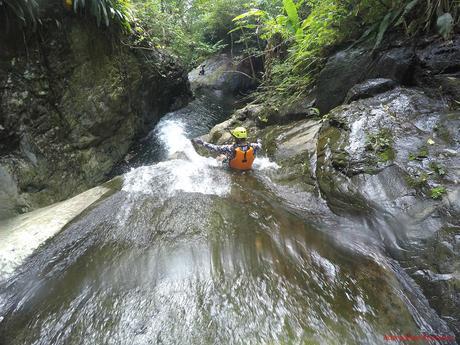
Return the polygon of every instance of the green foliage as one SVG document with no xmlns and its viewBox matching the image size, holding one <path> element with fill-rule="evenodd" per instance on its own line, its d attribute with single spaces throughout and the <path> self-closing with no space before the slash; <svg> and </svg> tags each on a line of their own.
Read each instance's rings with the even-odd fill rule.
<svg viewBox="0 0 460 345">
<path fill-rule="evenodd" d="M 454 20 L 451 14 L 449 13 L 445 13 L 443 14 L 437 18 L 437 20 L 436 24 L 438 33 L 445 39 L 447 40 L 451 35 L 453 31 L 454 25 Z"/>
<path fill-rule="evenodd" d="M 311 87 L 317 74 L 323 65 L 328 47 L 341 42 L 346 38 L 349 26 L 349 11 L 345 2 L 338 0 L 311 0 L 294 2 L 295 1 L 283 1 L 283 7 L 278 15 L 254 8 L 239 16 L 234 18 L 236 29 L 246 30 L 251 28 L 268 43 L 264 51 L 266 71 L 263 82 L 256 97 L 262 102 L 268 99 L 274 103 L 281 103 L 291 102 L 305 94 Z M 307 16 L 302 19 L 301 14 Z"/>
<path fill-rule="evenodd" d="M 160 0 L 146 1 L 138 1 L 133 4 L 134 13 L 136 20 L 137 43 L 168 50 L 179 58 L 189 68 L 196 66 L 202 59 L 222 49 L 224 45 L 222 41 L 210 41 L 205 38 L 208 29 L 205 23 L 208 19 L 206 14 L 204 1 L 193 1 L 190 8 L 186 8 L 186 1 L 177 0 L 166 2 Z"/>
<path fill-rule="evenodd" d="M 441 199 L 442 195 L 446 193 L 446 189 L 442 186 L 435 187 L 430 189 L 429 186 L 439 183 L 439 178 L 440 178 L 446 175 L 446 168 L 433 161 L 429 165 L 430 168 L 436 175 L 429 171 L 416 170 L 412 172 L 412 175 L 406 175 L 406 181 L 408 185 L 414 188 L 421 188 L 422 191 L 429 196 L 434 199 Z"/>
<path fill-rule="evenodd" d="M 229 31 L 233 28 L 233 19 L 246 9 L 250 2 L 246 0 L 214 0 L 212 1 L 202 1 L 202 5 L 198 7 L 202 14 L 200 22 L 202 30 L 202 36 L 205 41 L 212 43 L 223 42 L 228 45 L 231 44 L 232 39 L 237 42 L 240 37 L 242 30 L 236 30 L 229 35 Z"/>
<path fill-rule="evenodd" d="M 297 8 L 293 0 L 283 0 L 283 6 L 288 18 L 288 23 L 292 31 L 295 32 L 299 29 L 299 18 Z"/>
<path fill-rule="evenodd" d="M 421 159 L 426 158 L 427 158 L 429 154 L 428 147 L 426 146 L 422 146 L 417 153 L 417 158 Z"/>
<path fill-rule="evenodd" d="M 77 13 L 88 14 L 95 17 L 97 22 L 98 26 L 102 23 L 107 26 L 113 21 L 120 25 L 127 31 L 130 31 L 130 22 L 132 18 L 130 10 L 130 0 L 71 0 L 73 10 Z M 23 27 L 30 27 L 34 29 L 41 21 L 39 16 L 41 8 L 44 7 L 45 2 L 34 0 L 0 0 L 0 21 L 5 24 L 7 28 L 14 24 L 18 23 Z"/>
<path fill-rule="evenodd" d="M 394 152 L 391 146 L 393 141 L 390 129 L 385 128 L 374 134 L 369 134 L 366 139 L 366 149 L 377 153 L 382 161 L 386 161 L 394 159 Z"/>
<path fill-rule="evenodd" d="M 395 156 L 395 153 L 392 147 L 389 147 L 384 150 L 378 153 L 379 160 L 383 162 L 386 162 L 394 160 Z"/>
<path fill-rule="evenodd" d="M 132 21 L 132 17 L 129 0 L 73 0 L 73 9 L 76 13 L 81 12 L 86 12 L 95 17 L 98 27 L 103 23 L 107 28 L 112 20 L 120 24 L 128 33 L 131 29 L 130 21 Z"/>
<path fill-rule="evenodd" d="M 231 32 L 245 32 L 242 38 L 252 42 L 257 38 L 266 41 L 265 49 L 258 50 L 253 48 L 248 54 L 264 54 L 266 71 L 263 82 L 256 95 L 259 102 L 270 101 L 278 105 L 293 101 L 309 92 L 330 50 L 335 46 L 352 41 L 356 44 L 365 41 L 371 41 L 375 50 L 379 47 L 389 30 L 403 30 L 407 35 L 412 36 L 422 32 L 437 31 L 444 39 L 449 39 L 460 21 L 460 11 L 457 0 L 308 0 L 283 0 L 278 13 L 268 12 L 258 7 L 253 7 L 242 14 L 234 18 L 235 27 Z"/>
<path fill-rule="evenodd" d="M 428 178 L 428 174 L 424 172 L 422 172 L 417 175 L 418 176 L 413 176 L 407 175 L 405 179 L 409 186 L 410 186 L 413 188 L 418 188 L 425 187 L 427 186 Z"/>
<path fill-rule="evenodd" d="M 153 47 L 159 47 L 168 50 L 182 60 L 185 65 L 190 68 L 194 67 L 207 57 L 226 47 L 231 48 L 235 45 L 244 46 L 246 51 L 255 54 L 260 50 L 258 34 L 252 31 L 256 26 L 250 22 L 243 28 L 238 27 L 233 29 L 233 18 L 237 17 L 248 9 L 260 6 L 260 14 L 271 13 L 279 9 L 276 5 L 282 0 L 170 0 L 133 0 L 134 13 L 136 20 L 136 29 L 139 43 Z M 252 17 L 258 13 L 251 13 L 240 17 Z"/>
<path fill-rule="evenodd" d="M 384 162 L 394 160 L 395 156 L 394 148 L 393 150 L 392 146 L 393 140 L 390 129 L 384 128 L 377 133 L 368 135 L 366 139 L 366 149 L 370 151 L 374 151 L 377 155 L 379 159 L 379 161 Z"/>
<path fill-rule="evenodd" d="M 415 153 L 413 152 L 409 153 L 408 160 L 412 161 L 417 160 L 422 160 L 428 157 L 429 155 L 429 151 L 427 146 L 425 145 L 421 147 L 420 147 L 418 151 Z"/>
<path fill-rule="evenodd" d="M 437 174 L 437 175 L 441 177 L 446 175 L 446 171 L 445 167 L 442 166 L 435 162 L 431 162 L 430 165 L 429 164 L 431 170 Z"/>
<path fill-rule="evenodd" d="M 440 199 L 443 195 L 447 193 L 446 188 L 442 186 L 437 186 L 439 187 L 435 187 L 430 190 L 430 194 L 431 198 L 436 199 Z"/>
<path fill-rule="evenodd" d="M 31 27 L 35 29 L 39 21 L 38 15 L 39 9 L 38 4 L 36 0 L 0 0 L 0 22 L 4 25 L 7 30 L 13 25 L 18 24 L 23 27 Z"/>
<path fill-rule="evenodd" d="M 376 18 L 365 11 L 362 16 L 369 18 L 368 22 L 376 21 L 368 28 L 358 42 L 368 39 L 374 39 L 374 48 L 378 47 L 388 29 L 395 27 L 402 27 L 409 36 L 415 35 L 423 31 L 427 32 L 431 30 L 436 26 L 437 32 L 446 40 L 450 38 L 453 33 L 454 27 L 459 24 L 460 14 L 458 0 L 398 0 L 385 4 L 385 15 L 380 17 L 378 14 Z M 372 3 L 376 4 L 376 1 L 360 1 L 366 3 Z"/>
</svg>

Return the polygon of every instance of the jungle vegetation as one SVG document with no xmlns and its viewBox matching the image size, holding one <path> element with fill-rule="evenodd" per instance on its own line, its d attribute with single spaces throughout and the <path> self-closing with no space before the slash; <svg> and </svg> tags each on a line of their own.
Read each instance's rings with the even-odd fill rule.
<svg viewBox="0 0 460 345">
<path fill-rule="evenodd" d="M 166 49 L 176 56 L 189 68 L 195 67 L 208 56 L 222 50 L 239 47 L 244 57 L 258 57 L 264 60 L 265 72 L 256 96 L 265 100 L 269 99 L 276 103 L 277 99 L 294 98 L 308 92 L 328 53 L 335 48 L 367 42 L 369 49 L 378 49 L 387 34 L 393 30 L 410 37 L 426 34 L 438 35 L 448 41 L 459 28 L 460 14 L 460 0 L 0 0 L 0 30 L 36 30 L 44 19 L 41 10 L 52 2 L 64 7 L 74 15 L 92 18 L 102 30 L 112 27 L 120 28 L 134 43 L 154 48 Z"/>
</svg>

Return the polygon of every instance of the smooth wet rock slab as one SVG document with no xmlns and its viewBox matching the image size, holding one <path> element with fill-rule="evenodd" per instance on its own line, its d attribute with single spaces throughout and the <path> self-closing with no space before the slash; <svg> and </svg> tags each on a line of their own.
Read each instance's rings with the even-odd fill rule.
<svg viewBox="0 0 460 345">
<path fill-rule="evenodd" d="M 6 220 L 0 221 L 0 280 L 7 278 L 14 272 L 16 268 L 22 264 L 26 258 L 34 252 L 40 245 L 63 229 L 68 223 L 82 212 L 89 206 L 104 196 L 110 189 L 105 187 L 96 187 L 65 201 Z"/>
</svg>

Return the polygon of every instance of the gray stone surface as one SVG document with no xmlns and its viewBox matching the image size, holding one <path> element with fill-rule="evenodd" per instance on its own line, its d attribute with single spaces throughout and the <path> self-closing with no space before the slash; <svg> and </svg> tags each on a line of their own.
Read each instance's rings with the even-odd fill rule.
<svg viewBox="0 0 460 345">
<path fill-rule="evenodd" d="M 259 70 L 258 66 L 253 64 L 255 75 L 254 74 L 248 59 L 244 60 L 239 63 L 235 62 L 228 54 L 224 53 L 213 56 L 206 60 L 196 68 L 190 72 L 188 76 L 191 88 L 194 91 L 201 89 L 214 89 L 232 93 L 243 92 L 255 87 L 257 84 L 257 80 Z M 202 66 L 204 66 L 204 74 L 200 73 L 202 70 Z"/>
<path fill-rule="evenodd" d="M 169 55 L 153 50 L 133 49 L 110 42 L 102 30 L 77 17 L 64 17 L 66 31 L 56 30 L 53 23 L 45 23 L 41 28 L 43 40 L 31 40 L 28 44 L 27 51 L 10 43 L 4 32 L 0 34 L 0 135 L 0 168 L 3 174 L 0 194 L 2 199 L 0 217 L 22 212 L 68 198 L 103 181 L 114 165 L 122 159 L 137 136 L 149 129 L 161 115 L 183 103 L 189 93 L 187 78 L 183 70 Z"/>
<path fill-rule="evenodd" d="M 395 87 L 396 83 L 392 79 L 382 78 L 378 78 L 374 79 L 369 79 L 365 81 L 354 86 L 349 90 L 345 99 L 345 103 L 349 103 L 359 99 L 369 98 L 378 94 L 389 90 Z"/>
</svg>

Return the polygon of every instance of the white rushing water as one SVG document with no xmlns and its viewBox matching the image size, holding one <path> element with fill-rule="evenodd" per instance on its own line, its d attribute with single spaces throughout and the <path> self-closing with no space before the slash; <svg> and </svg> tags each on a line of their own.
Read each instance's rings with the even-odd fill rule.
<svg viewBox="0 0 460 345">
<path fill-rule="evenodd" d="M 177 191 L 223 196 L 229 193 L 231 184 L 229 170 L 224 167 L 222 163 L 211 157 L 203 157 L 196 152 L 191 142 L 187 137 L 184 129 L 184 125 L 181 121 L 173 120 L 167 120 L 160 123 L 157 128 L 157 132 L 167 152 L 167 160 L 148 166 L 143 166 L 132 170 L 125 175 L 123 190 L 130 193 L 141 193 L 158 195 L 163 198 L 172 197 Z M 279 169 L 278 165 L 265 157 L 254 160 L 254 170 L 262 170 Z"/>
<path fill-rule="evenodd" d="M 190 192 L 223 196 L 229 192 L 230 188 L 229 176 L 221 168 L 221 163 L 212 158 L 201 157 L 195 150 L 190 140 L 186 138 L 183 128 L 183 124 L 177 121 L 169 120 L 159 124 L 158 132 L 167 152 L 167 160 L 148 166 L 143 166 L 132 170 L 125 175 L 123 190 L 130 193 L 137 193 L 154 194 L 162 198 L 169 198 L 179 191 Z"/>
</svg>

